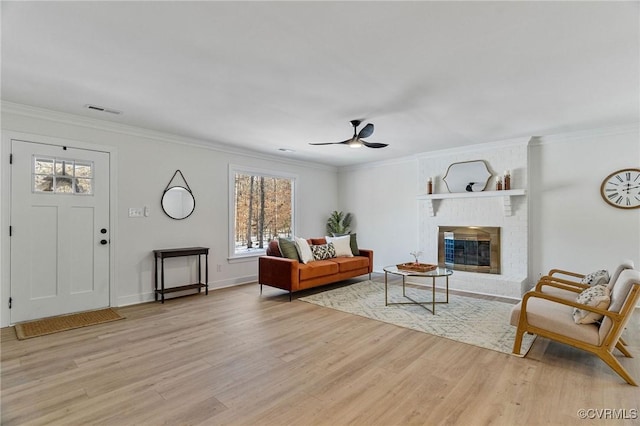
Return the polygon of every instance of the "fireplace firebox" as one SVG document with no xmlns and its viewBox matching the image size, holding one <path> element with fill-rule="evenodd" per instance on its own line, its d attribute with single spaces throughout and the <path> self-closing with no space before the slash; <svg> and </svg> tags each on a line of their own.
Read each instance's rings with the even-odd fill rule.
<svg viewBox="0 0 640 426">
<path fill-rule="evenodd" d="M 500 274 L 500 227 L 464 226 L 439 226 L 438 231 L 438 265 L 456 270 L 483 273 Z"/>
</svg>

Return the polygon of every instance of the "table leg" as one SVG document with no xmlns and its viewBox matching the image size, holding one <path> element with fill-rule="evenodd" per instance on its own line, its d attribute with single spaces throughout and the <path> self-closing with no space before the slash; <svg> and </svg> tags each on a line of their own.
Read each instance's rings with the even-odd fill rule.
<svg viewBox="0 0 640 426">
<path fill-rule="evenodd" d="M 198 280 L 198 284 L 200 284 L 202 283 L 201 272 L 201 259 L 202 255 L 198 254 L 197 257 Z M 198 293 L 201 293 L 201 288 L 203 287 L 198 287 Z"/>
<path fill-rule="evenodd" d="M 402 285 L 403 293 L 403 297 L 406 297 L 405 288 L 405 275 L 402 275 Z"/>
<path fill-rule="evenodd" d="M 208 295 L 208 274 L 209 276 L 208 267 L 208 254 L 209 253 L 205 254 L 205 295 Z"/>
<path fill-rule="evenodd" d="M 157 256 L 154 256 L 154 300 L 157 301 L 158 299 L 158 292 L 157 294 L 158 286 L 158 260 Z"/>
<path fill-rule="evenodd" d="M 164 258 L 165 257 L 161 258 L 161 303 L 164 303 L 164 295 L 165 283 L 164 264 Z"/>
<path fill-rule="evenodd" d="M 388 304 L 387 292 L 388 278 L 388 274 L 385 270 L 385 306 L 389 305 Z"/>
<path fill-rule="evenodd" d="M 432 277 L 432 312 L 435 316 L 435 300 L 436 296 L 435 289 L 435 277 Z"/>
<path fill-rule="evenodd" d="M 447 274 L 446 279 L 446 303 L 449 303 L 449 277 Z"/>
</svg>

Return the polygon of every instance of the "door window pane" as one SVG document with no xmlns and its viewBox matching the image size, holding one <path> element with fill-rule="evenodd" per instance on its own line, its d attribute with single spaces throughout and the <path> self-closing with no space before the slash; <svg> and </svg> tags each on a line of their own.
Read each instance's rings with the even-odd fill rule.
<svg viewBox="0 0 640 426">
<path fill-rule="evenodd" d="M 93 162 L 69 159 L 38 157 L 34 157 L 32 175 L 32 191 L 37 192 L 66 194 L 89 195 L 93 195 Z"/>
</svg>

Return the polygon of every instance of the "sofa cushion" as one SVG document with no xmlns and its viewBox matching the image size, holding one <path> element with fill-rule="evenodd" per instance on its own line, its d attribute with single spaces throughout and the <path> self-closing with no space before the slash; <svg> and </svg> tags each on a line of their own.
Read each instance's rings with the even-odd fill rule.
<svg viewBox="0 0 640 426">
<path fill-rule="evenodd" d="M 331 242 L 326 244 L 318 245 L 312 245 L 311 248 L 312 253 L 315 260 L 323 260 L 333 258 L 336 256 L 334 245 Z"/>
<path fill-rule="evenodd" d="M 305 264 L 314 260 L 314 256 L 310 247 L 306 239 L 301 238 L 297 237 L 294 237 L 294 242 L 301 262 Z"/>
<path fill-rule="evenodd" d="M 339 272 L 346 272 L 364 268 L 368 268 L 369 264 L 369 260 L 367 257 L 359 256 L 352 257 L 337 257 L 330 260 L 339 265 Z"/>
<path fill-rule="evenodd" d="M 595 285 L 597 286 L 590 287 L 581 292 L 576 298 L 576 302 L 592 307 L 595 307 L 601 309 L 606 309 L 609 307 L 610 301 L 609 289 L 604 285 Z M 601 320 L 603 315 L 578 308 L 574 308 L 573 313 L 573 317 L 576 324 L 591 324 Z"/>
<path fill-rule="evenodd" d="M 309 240 L 311 245 L 320 245 L 327 244 L 327 242 L 325 238 L 312 238 Z"/>
<path fill-rule="evenodd" d="M 326 236 L 325 238 L 328 243 L 332 243 L 334 245 L 336 254 L 335 257 L 354 257 L 350 245 L 350 236 L 346 235 L 345 236 L 335 237 Z"/>
<path fill-rule="evenodd" d="M 309 279 L 338 273 L 339 271 L 338 265 L 336 263 L 329 260 L 319 260 L 299 265 L 299 278 L 301 281 Z"/>
<path fill-rule="evenodd" d="M 283 257 L 291 259 L 300 261 L 297 250 L 295 244 L 291 241 L 284 238 L 279 238 L 278 241 L 279 250 Z"/>
</svg>

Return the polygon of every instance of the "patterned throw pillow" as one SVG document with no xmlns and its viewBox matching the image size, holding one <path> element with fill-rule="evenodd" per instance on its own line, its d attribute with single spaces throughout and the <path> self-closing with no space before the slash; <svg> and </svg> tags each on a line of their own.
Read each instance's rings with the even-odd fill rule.
<svg viewBox="0 0 640 426">
<path fill-rule="evenodd" d="M 581 281 L 582 284 L 586 284 L 590 286 L 601 285 L 607 285 L 610 279 L 609 274 L 607 270 L 599 270 L 586 275 Z"/>
<path fill-rule="evenodd" d="M 589 306 L 601 309 L 608 309 L 610 302 L 610 293 L 608 288 L 603 285 L 596 285 L 581 292 L 576 299 L 576 302 Z M 575 323 L 580 324 L 591 324 L 600 321 L 603 317 L 603 315 L 574 307 L 573 316 Z"/>
<path fill-rule="evenodd" d="M 317 245 L 311 245 L 311 249 L 313 256 L 315 260 L 323 260 L 336 257 L 336 254 L 334 246 L 331 242 L 327 244 Z"/>
</svg>

